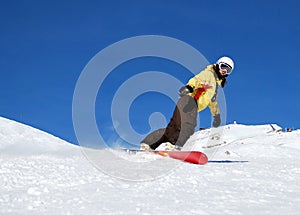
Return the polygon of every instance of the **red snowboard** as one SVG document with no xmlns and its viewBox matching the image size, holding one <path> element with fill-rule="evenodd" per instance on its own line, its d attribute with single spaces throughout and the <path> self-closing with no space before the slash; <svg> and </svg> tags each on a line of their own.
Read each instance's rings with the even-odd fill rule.
<svg viewBox="0 0 300 215">
<path fill-rule="evenodd" d="M 202 165 L 206 164 L 208 162 L 208 158 L 207 157 L 204 153 L 197 151 L 152 151 L 152 153 L 158 154 L 162 156 L 168 157 L 190 163 Z"/>
</svg>

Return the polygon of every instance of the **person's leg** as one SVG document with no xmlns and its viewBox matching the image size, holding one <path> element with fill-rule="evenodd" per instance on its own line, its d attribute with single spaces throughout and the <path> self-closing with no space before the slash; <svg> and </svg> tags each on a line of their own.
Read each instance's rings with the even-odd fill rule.
<svg viewBox="0 0 300 215">
<path fill-rule="evenodd" d="M 155 149 L 161 144 L 165 142 L 169 142 L 173 144 L 181 147 L 185 144 L 188 139 L 194 132 L 196 126 L 197 120 L 197 106 L 195 101 L 193 97 L 187 96 L 183 96 L 178 101 L 174 111 L 171 119 L 166 129 L 160 129 L 155 131 L 151 133 L 141 142 L 149 145 L 151 149 Z"/>
<path fill-rule="evenodd" d="M 165 138 L 164 134 L 165 132 L 165 128 L 163 128 L 152 132 L 145 137 L 146 138 L 141 141 L 141 145 L 143 143 L 149 145 L 151 149 L 156 149 L 161 143 L 165 142 Z"/>
<path fill-rule="evenodd" d="M 179 100 L 177 104 L 172 117 L 166 129 L 165 134 L 166 139 L 173 144 L 182 147 L 193 133 L 194 133 L 197 122 L 197 105 L 193 97 L 188 96 L 184 96 L 179 99 Z"/>
</svg>

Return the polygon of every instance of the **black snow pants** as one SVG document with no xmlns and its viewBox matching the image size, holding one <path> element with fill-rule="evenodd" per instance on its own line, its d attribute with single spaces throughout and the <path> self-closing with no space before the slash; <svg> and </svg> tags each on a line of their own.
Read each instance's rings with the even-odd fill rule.
<svg viewBox="0 0 300 215">
<path fill-rule="evenodd" d="M 149 145 L 151 149 L 155 149 L 161 144 L 165 142 L 169 142 L 177 146 L 182 147 L 194 132 L 197 124 L 197 105 L 195 99 L 192 97 L 187 95 L 181 97 L 177 103 L 171 119 L 166 128 L 159 129 L 147 135 L 145 139 L 140 142 L 145 143 Z"/>
</svg>

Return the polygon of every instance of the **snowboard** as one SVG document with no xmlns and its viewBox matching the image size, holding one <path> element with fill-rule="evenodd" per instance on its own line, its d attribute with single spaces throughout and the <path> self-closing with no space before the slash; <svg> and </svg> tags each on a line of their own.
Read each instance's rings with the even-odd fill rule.
<svg viewBox="0 0 300 215">
<path fill-rule="evenodd" d="M 136 149 L 122 149 L 129 153 L 135 153 L 140 152 L 145 153 L 156 154 L 165 157 L 167 157 L 185 162 L 193 164 L 203 165 L 207 163 L 208 162 L 208 158 L 205 153 L 198 151 L 167 151 L 161 150 L 147 151 Z"/>
</svg>

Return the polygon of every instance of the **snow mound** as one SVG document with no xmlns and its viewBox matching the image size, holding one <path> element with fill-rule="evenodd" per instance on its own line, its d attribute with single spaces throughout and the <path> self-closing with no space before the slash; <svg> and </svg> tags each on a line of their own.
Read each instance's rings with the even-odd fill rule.
<svg viewBox="0 0 300 215">
<path fill-rule="evenodd" d="M 22 124 L 15 121 L 0 117 L 0 150 L 2 154 L 11 155 L 20 155 L 55 154 L 71 154 L 78 151 L 78 147 L 67 142 L 59 138 L 47 133 L 27 125 Z"/>
<path fill-rule="evenodd" d="M 279 148 L 284 149 L 289 149 L 293 152 L 293 149 L 300 149 L 299 139 L 300 141 L 300 130 L 296 130 L 291 132 L 283 132 L 282 128 L 276 124 L 256 125 L 229 124 L 221 127 L 208 129 L 196 132 L 188 141 L 184 148 L 187 150 L 196 150 L 205 152 L 209 157 L 211 159 L 247 159 L 265 155 L 271 152 L 274 147 L 276 148 L 275 153 L 280 153 Z M 245 155 L 249 155 L 249 157 L 245 157 Z M 240 153 L 244 156 L 239 156 Z"/>
<path fill-rule="evenodd" d="M 230 160 L 249 162 L 211 162 L 203 166 L 189 164 L 159 156 L 158 157 L 129 155 L 130 160 L 119 158 L 120 162 L 116 166 L 116 160 L 98 156 L 99 162 L 112 172 L 122 172 L 124 168 L 139 159 L 151 162 L 152 169 L 146 169 L 144 163 L 140 162 L 141 170 L 132 169 L 138 177 L 148 176 L 150 171 L 156 172 L 160 167 L 164 167 L 169 162 L 177 162 L 174 170 L 165 172 L 158 178 L 141 182 L 118 180 L 110 174 L 106 174 L 98 169 L 80 152 L 79 147 L 66 142 L 54 136 L 34 128 L 0 117 L 0 214 L 132 214 L 254 214 L 299 214 L 300 176 L 300 131 L 282 132 L 280 127 L 276 125 L 264 125 L 250 126 L 235 124 L 228 125 L 215 129 L 208 129 L 196 132 L 184 147 L 202 151 L 208 154 L 211 161 Z M 79 156 L 65 156 L 76 152 Z"/>
</svg>

